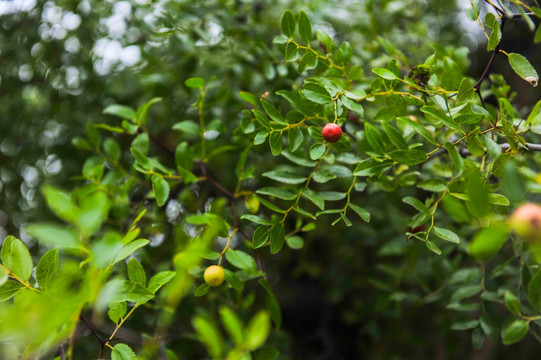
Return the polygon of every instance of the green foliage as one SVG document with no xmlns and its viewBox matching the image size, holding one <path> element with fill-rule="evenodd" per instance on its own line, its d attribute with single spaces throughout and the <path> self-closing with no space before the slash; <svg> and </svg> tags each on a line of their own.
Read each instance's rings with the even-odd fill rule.
<svg viewBox="0 0 541 360">
<path fill-rule="evenodd" d="M 212 2 L 206 4 L 166 1 L 159 12 L 156 4 L 135 5 L 133 25 L 123 41 L 143 50 L 142 61 L 130 70 L 110 69 L 110 74 L 91 75 L 100 86 L 57 90 L 75 97 L 56 106 L 53 95 L 43 99 L 36 83 L 25 84 L 25 106 L 31 106 L 29 117 L 61 114 L 72 140 L 39 148 L 44 177 L 40 195 L 50 211 L 31 211 L 29 189 L 35 192 L 28 164 L 19 167 L 26 177 L 20 188 L 10 185 L 12 171 L 2 165 L 0 177 L 9 200 L 24 192 L 27 204 L 19 238 L 6 236 L 0 252 L 0 335 L 2 359 L 51 357 L 62 350 L 70 360 L 94 352 L 112 359 L 199 358 L 226 359 L 288 359 L 296 355 L 291 323 L 291 291 L 282 282 L 305 277 L 325 289 L 323 301 L 333 308 L 342 326 L 355 326 L 361 339 L 347 335 L 347 343 L 360 343 L 355 354 L 365 353 L 364 344 L 380 344 L 377 357 L 396 358 L 414 338 L 431 335 L 423 326 L 466 332 L 473 349 L 480 349 L 486 340 L 507 345 L 539 339 L 541 319 L 541 249 L 537 238 L 529 243 L 515 235 L 508 223 L 508 215 L 521 203 L 538 199 L 541 192 L 538 149 L 541 100 L 536 105 L 519 101 L 516 90 L 498 74 L 488 75 L 494 57 L 507 57 L 510 69 L 535 88 L 539 75 L 525 55 L 500 50 L 506 35 L 503 22 L 539 17 L 541 10 L 514 1 L 502 10 L 487 1 L 492 10 L 481 21 L 481 2 L 475 0 L 463 15 L 483 27 L 492 56 L 479 79 L 469 78 L 467 50 L 451 40 L 457 38 L 455 23 L 447 19 L 452 2 L 421 10 L 421 1 L 356 4 L 359 24 L 342 24 L 325 14 L 327 4 L 317 1 L 305 9 L 282 9 L 274 3 Z M 205 267 L 216 264 L 224 267 L 225 284 L 211 289 L 203 280 Z M 58 146 L 65 157 L 64 179 L 45 176 L 55 168 L 44 165 Z M 343 136 L 337 143 L 325 142 L 320 129 L 329 122 L 342 126 Z M 436 38 L 421 24 L 432 16 L 441 22 L 441 37 Z M 60 79 L 54 64 L 37 59 L 35 67 L 49 68 L 40 77 Z M 98 4 L 96 24 L 111 10 L 108 4 Z M 141 333 L 141 343 L 122 333 L 127 326 Z M 36 29 L 33 38 L 32 54 L 44 46 Z M 471 353 L 451 331 L 449 343 L 459 343 L 462 355 Z M 396 333 L 401 318 L 415 335 Z M 82 29 L 78 35 L 87 53 L 92 46 Z M 62 56 L 66 74 L 79 66 Z M 1 142 L 2 153 L 11 154 L 9 139 Z M 327 316 L 312 312 L 304 321 L 321 317 L 325 326 Z M 20 81 L 1 74 L 9 86 Z M 27 111 L 10 103 L 8 112 Z M 96 73 L 105 64 L 93 58 Z"/>
</svg>

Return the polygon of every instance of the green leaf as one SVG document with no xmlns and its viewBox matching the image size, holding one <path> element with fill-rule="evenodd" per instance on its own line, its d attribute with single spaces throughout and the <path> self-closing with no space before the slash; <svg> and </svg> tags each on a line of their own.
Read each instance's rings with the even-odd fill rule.
<svg viewBox="0 0 541 360">
<path fill-rule="evenodd" d="M 364 109 L 362 105 L 346 97 L 341 97 L 340 101 L 346 108 L 357 113 L 360 117 L 364 117 Z"/>
<path fill-rule="evenodd" d="M 441 192 L 447 189 L 447 182 L 444 180 L 440 178 L 435 178 L 433 179 L 429 179 L 423 180 L 417 183 L 417 187 L 418 187 L 427 191 L 437 192 Z"/>
<path fill-rule="evenodd" d="M 494 50 L 495 48 L 500 42 L 502 35 L 501 29 L 495 16 L 495 15 L 489 12 L 485 17 L 485 23 L 491 32 L 487 46 L 487 50 L 490 51 Z"/>
<path fill-rule="evenodd" d="M 440 121 L 448 127 L 455 130 L 460 131 L 461 131 L 460 127 L 454 120 L 439 109 L 433 106 L 423 106 L 420 110 L 426 115 L 435 119 L 438 121 Z"/>
<path fill-rule="evenodd" d="M 537 72 L 527 59 L 523 56 L 519 54 L 515 53 L 509 53 L 508 59 L 510 64 L 513 69 L 520 77 L 529 82 L 532 86 L 536 87 L 538 83 L 539 79 Z"/>
<path fill-rule="evenodd" d="M 234 250 L 230 248 L 226 251 L 225 256 L 228 262 L 234 266 L 242 270 L 249 272 L 255 272 L 257 268 L 255 261 L 251 256 L 239 250 Z"/>
<path fill-rule="evenodd" d="M 145 169 L 149 170 L 152 169 L 152 164 L 151 166 L 150 162 L 147 157 L 136 148 L 132 147 L 131 146 L 130 151 L 135 160 L 139 165 Z"/>
<path fill-rule="evenodd" d="M 474 91 L 472 81 L 467 78 L 464 78 L 461 82 L 459 88 L 457 96 L 457 100 L 460 102 L 466 101 L 472 98 L 474 94 Z"/>
<path fill-rule="evenodd" d="M 502 188 L 505 195 L 509 198 L 511 202 L 516 203 L 520 203 L 526 200 L 526 188 L 524 179 L 522 175 L 519 171 L 514 161 L 508 161 L 505 165 L 502 178 Z"/>
<path fill-rule="evenodd" d="M 32 224 L 25 227 L 25 229 L 31 236 L 44 243 L 61 249 L 68 248 L 79 248 L 81 245 L 74 231 L 69 228 L 56 225 L 42 224 Z"/>
<path fill-rule="evenodd" d="M 200 297 L 206 295 L 209 291 L 210 287 L 207 283 L 203 283 L 195 289 L 194 294 L 195 297 Z"/>
<path fill-rule="evenodd" d="M 131 258 L 128 262 L 127 268 L 128 276 L 130 281 L 134 282 L 146 287 L 146 275 L 144 270 L 142 266 L 138 260 L 134 258 Z"/>
<path fill-rule="evenodd" d="M 116 256 L 112 264 L 114 264 L 126 258 L 140 248 L 146 246 L 149 242 L 148 240 L 144 239 L 139 239 L 133 241 L 122 247 L 122 248 Z"/>
<path fill-rule="evenodd" d="M 270 233 L 270 231 L 268 227 L 263 226 L 259 226 L 255 231 L 252 238 L 252 247 L 255 249 L 259 248 L 265 245 L 269 237 Z"/>
<path fill-rule="evenodd" d="M 504 345 L 508 345 L 513 344 L 521 340 L 527 333 L 529 329 L 529 321 L 521 319 L 517 319 L 512 322 L 507 326 L 502 328 L 502 341 Z"/>
<path fill-rule="evenodd" d="M 278 213 L 283 214 L 285 213 L 285 210 L 284 210 L 256 194 L 255 197 L 260 203 L 261 204 L 269 209 Z"/>
<path fill-rule="evenodd" d="M 286 45 L 285 50 L 285 60 L 289 62 L 294 61 L 297 59 L 299 47 L 294 43 L 292 42 L 288 42 Z"/>
<path fill-rule="evenodd" d="M 287 123 L 280 112 L 271 104 L 266 101 L 262 98 L 261 97 L 260 101 L 265 111 L 269 116 L 270 118 L 279 124 L 286 125 L 287 125 Z"/>
<path fill-rule="evenodd" d="M 120 321 L 123 316 L 127 313 L 127 305 L 125 301 L 124 301 L 109 305 L 109 309 L 108 314 L 109 318 L 116 324 Z"/>
<path fill-rule="evenodd" d="M 460 243 L 460 239 L 459 236 L 452 231 L 451 230 L 439 227 L 434 227 L 433 230 L 434 235 L 442 239 L 453 243 L 458 244 Z"/>
<path fill-rule="evenodd" d="M 387 80 L 395 80 L 397 79 L 397 75 L 393 72 L 392 71 L 385 68 L 373 68 L 372 71 L 374 73 L 380 77 Z"/>
<path fill-rule="evenodd" d="M 461 331 L 465 330 L 469 330 L 475 328 L 479 325 L 479 320 L 474 319 L 472 320 L 466 320 L 455 323 L 451 326 L 451 329 Z"/>
<path fill-rule="evenodd" d="M 223 269 L 225 274 L 225 280 L 227 283 L 229 285 L 234 289 L 240 292 L 243 290 L 244 284 L 235 273 L 227 269 Z"/>
<path fill-rule="evenodd" d="M 478 217 L 483 217 L 489 215 L 491 211 L 488 198 L 488 193 L 484 182 L 482 176 L 477 168 L 471 167 L 466 173 L 466 193 L 470 200 L 467 204 L 469 208 L 474 215 Z"/>
<path fill-rule="evenodd" d="M 210 320 L 200 315 L 196 315 L 192 320 L 192 325 L 195 330 L 197 335 L 200 340 L 206 347 L 209 353 L 213 359 L 221 359 L 224 345 L 223 339 L 219 330 L 215 324 Z"/>
<path fill-rule="evenodd" d="M 149 145 L 149 137 L 147 133 L 141 133 L 132 141 L 131 146 L 136 149 L 144 155 L 146 156 L 148 155 Z"/>
<path fill-rule="evenodd" d="M 445 142 L 445 147 L 450 155 L 453 166 L 453 177 L 455 178 L 459 178 L 462 174 L 464 170 L 464 160 L 460 154 L 459 153 L 455 146 L 448 142 Z"/>
<path fill-rule="evenodd" d="M 260 311 L 252 318 L 247 326 L 245 334 L 245 347 L 253 351 L 255 350 L 264 344 L 270 332 L 270 326 L 271 328 L 269 312 L 264 311 Z"/>
<path fill-rule="evenodd" d="M 428 130 L 427 130 L 421 125 L 419 123 L 412 120 L 406 117 L 399 117 L 396 119 L 408 125 L 414 129 L 415 131 L 429 142 L 434 145 L 439 146 L 438 142 L 435 140 Z"/>
<path fill-rule="evenodd" d="M 315 103 L 324 105 L 330 103 L 332 103 L 333 99 L 325 89 L 321 85 L 313 83 L 305 83 L 303 93 L 306 98 L 307 99 Z"/>
<path fill-rule="evenodd" d="M 39 285 L 41 289 L 46 290 L 52 278 L 58 269 L 59 253 L 58 249 L 55 248 L 50 250 L 42 256 L 38 263 L 36 270 L 36 278 Z"/>
<path fill-rule="evenodd" d="M 22 281 L 26 281 L 31 277 L 33 266 L 33 262 L 27 247 L 22 241 L 10 235 L 5 238 L 2 246 L 0 255 L 3 265 L 14 274 L 18 276 Z"/>
<path fill-rule="evenodd" d="M 370 214 L 368 211 L 361 207 L 351 203 L 349 203 L 348 207 L 352 209 L 362 220 L 368 223 L 369 221 L 370 223 Z"/>
<path fill-rule="evenodd" d="M 275 360 L 280 354 L 279 350 L 273 347 L 267 346 L 263 346 L 254 353 L 254 359 L 257 360 Z"/>
<path fill-rule="evenodd" d="M 24 285 L 16 281 L 9 280 L 3 284 L 0 288 L 0 302 L 3 302 L 8 300 L 14 296 L 20 290 L 24 288 Z"/>
<path fill-rule="evenodd" d="M 380 175 L 392 167 L 393 162 L 388 160 L 380 162 L 373 159 L 368 159 L 359 163 L 356 167 L 353 174 L 355 176 L 369 176 Z"/>
<path fill-rule="evenodd" d="M 256 107 L 258 106 L 258 104 L 257 97 L 251 93 L 250 92 L 240 91 L 239 94 L 242 100 L 243 100 Z"/>
<path fill-rule="evenodd" d="M 103 113 L 113 115 L 122 118 L 130 120 L 134 120 L 136 116 L 135 112 L 132 108 L 122 105 L 115 104 L 107 107 L 103 110 Z"/>
<path fill-rule="evenodd" d="M 282 33 L 288 37 L 288 38 L 292 38 L 295 32 L 296 26 L 296 22 L 293 14 L 288 8 L 283 14 L 281 20 L 281 27 Z"/>
<path fill-rule="evenodd" d="M 389 138 L 390 140 L 397 148 L 402 149 L 407 149 L 408 147 L 407 143 L 401 133 L 394 127 L 388 123 L 386 122 L 382 122 L 383 127 L 385 132 Z"/>
<path fill-rule="evenodd" d="M 258 132 L 254 138 L 253 144 L 255 145 L 259 145 L 265 142 L 266 139 L 269 133 L 265 132 Z"/>
<path fill-rule="evenodd" d="M 310 154 L 310 158 L 313 160 L 317 160 L 323 156 L 326 150 L 326 146 L 324 144 L 320 143 L 317 143 L 312 145 L 309 152 Z"/>
<path fill-rule="evenodd" d="M 475 350 L 480 350 L 482 347 L 484 343 L 485 337 L 483 333 L 480 328 L 475 328 L 472 332 L 471 338 L 472 342 L 472 345 Z"/>
<path fill-rule="evenodd" d="M 137 121 L 141 124 L 146 124 L 148 119 L 148 111 L 151 105 L 162 101 L 162 97 L 157 97 L 152 99 L 137 109 L 136 116 Z"/>
<path fill-rule="evenodd" d="M 277 156 L 281 154 L 283 146 L 283 142 L 282 133 L 280 132 L 272 132 L 271 134 L 270 132 L 269 143 L 271 151 L 271 152 L 273 156 Z"/>
<path fill-rule="evenodd" d="M 341 65 L 343 65 L 349 63 L 352 57 L 353 52 L 352 47 L 350 43 L 346 41 L 344 41 L 341 45 L 336 53 L 337 62 Z"/>
<path fill-rule="evenodd" d="M 110 138 L 108 138 L 104 141 L 103 145 L 105 154 L 112 160 L 116 162 L 119 160 L 121 153 L 120 147 L 118 143 L 114 140 Z"/>
<path fill-rule="evenodd" d="M 299 16 L 298 25 L 299 23 L 299 34 L 304 43 L 309 44 L 311 40 L 312 34 L 312 30 L 309 18 L 308 17 L 305 12 L 301 10 Z"/>
<path fill-rule="evenodd" d="M 473 296 L 477 294 L 483 290 L 481 285 L 469 285 L 460 288 L 456 291 L 455 291 L 451 297 L 451 302 L 458 302 L 462 300 Z"/>
<path fill-rule="evenodd" d="M 403 202 L 410 205 L 419 211 L 425 214 L 429 215 L 431 213 L 430 212 L 427 206 L 417 199 L 409 196 L 402 198 Z"/>
<path fill-rule="evenodd" d="M 541 100 L 539 100 L 534 107 L 530 113 L 526 121 L 525 126 L 526 127 L 533 123 L 533 122 L 539 114 L 541 110 Z M 541 29 L 541 25 L 539 28 Z"/>
<path fill-rule="evenodd" d="M 324 201 L 319 195 L 319 194 L 312 190 L 306 188 L 302 188 L 301 191 L 302 196 L 309 200 L 321 210 L 323 210 L 325 206 L 325 202 Z"/>
<path fill-rule="evenodd" d="M 490 338 L 493 343 L 497 343 L 499 336 L 499 327 L 497 322 L 491 317 L 486 313 L 481 316 L 480 321 L 481 328 L 486 335 Z"/>
<path fill-rule="evenodd" d="M 274 225 L 273 225 L 270 231 L 270 250 L 272 254 L 275 254 L 279 252 L 283 246 L 285 239 L 285 232 L 284 227 L 282 223 L 278 223 Z"/>
<path fill-rule="evenodd" d="M 295 152 L 302 144 L 304 139 L 304 136 L 303 131 L 297 128 L 291 128 L 288 133 L 288 139 L 289 149 L 291 152 Z"/>
<path fill-rule="evenodd" d="M 177 147 L 175 151 L 175 161 L 177 166 L 182 168 L 188 170 L 192 168 L 194 162 L 192 153 L 188 143 L 186 142 L 181 142 Z"/>
<path fill-rule="evenodd" d="M 529 283 L 528 290 L 528 298 L 531 305 L 536 311 L 541 311 L 541 270 L 539 270 L 532 278 Z"/>
<path fill-rule="evenodd" d="M 203 78 L 197 77 L 194 77 L 190 78 L 185 81 L 185 85 L 191 88 L 203 88 L 205 84 L 205 80 Z"/>
<path fill-rule="evenodd" d="M 326 51 L 324 52 L 327 53 L 332 52 L 333 44 L 333 42 L 330 36 L 326 33 L 318 29 L 316 32 L 316 37 L 318 41 L 322 43 L 325 47 Z"/>
<path fill-rule="evenodd" d="M 488 199 L 491 204 L 503 206 L 509 206 L 510 204 L 510 202 L 508 198 L 503 195 L 494 193 L 492 194 L 488 194 Z"/>
<path fill-rule="evenodd" d="M 243 329 L 243 325 L 242 321 L 238 315 L 234 311 L 229 308 L 225 306 L 221 306 L 219 311 L 221 320 L 224 327 L 230 336 L 236 346 L 238 346 L 242 344 L 244 340 Z"/>
<path fill-rule="evenodd" d="M 288 184 L 299 184 L 305 182 L 306 178 L 297 174 L 291 172 L 279 170 L 273 170 L 275 171 L 271 171 L 263 173 L 262 175 L 273 180 Z"/>
<path fill-rule="evenodd" d="M 153 294 L 155 294 L 162 286 L 166 284 L 174 278 L 176 274 L 176 272 L 172 271 L 163 271 L 156 274 L 152 277 L 150 279 L 148 283 L 147 289 Z"/>
<path fill-rule="evenodd" d="M 397 162 L 405 165 L 412 166 L 420 164 L 426 161 L 428 158 L 427 154 L 424 151 L 412 149 L 413 150 L 396 150 L 389 153 L 389 155 L 393 160 Z"/>
<path fill-rule="evenodd" d="M 138 302 L 143 303 L 148 301 L 154 297 L 152 293 L 147 289 L 139 284 L 135 283 L 131 281 L 125 281 L 118 279 L 107 282 L 104 290 L 111 291 L 114 295 L 109 299 L 111 303 L 123 302 L 121 301 Z"/>
<path fill-rule="evenodd" d="M 195 122 L 190 120 L 185 120 L 187 121 L 182 121 L 175 124 L 172 128 L 174 130 L 178 130 L 185 133 L 193 135 L 199 135 L 201 131 L 200 126 L 196 123 Z"/>
<path fill-rule="evenodd" d="M 502 223 L 496 223 L 491 225 L 491 226 L 480 231 L 475 235 L 469 246 L 469 253 L 475 257 L 484 258 L 489 257 L 497 253 L 506 241 L 507 239 L 509 230 L 506 224 Z"/>
<path fill-rule="evenodd" d="M 41 190 L 49 207 L 56 215 L 62 219 L 70 222 L 75 223 L 80 212 L 79 208 L 73 204 L 70 198 L 70 194 L 52 185 L 46 184 L 42 186 Z"/>
<path fill-rule="evenodd" d="M 298 165 L 311 168 L 317 165 L 318 164 L 314 161 L 296 156 L 286 151 L 285 151 L 281 153 L 283 154 L 282 155 L 290 161 Z"/>
<path fill-rule="evenodd" d="M 522 315 L 521 314 L 521 310 L 520 309 L 521 307 L 519 298 L 510 292 L 506 290 L 504 298 L 505 302 L 505 305 L 510 312 L 518 316 Z"/>
<path fill-rule="evenodd" d="M 289 248 L 296 250 L 301 249 L 304 245 L 304 240 L 299 236 L 291 236 L 286 238 L 286 242 Z"/>
<path fill-rule="evenodd" d="M 8 279 L 8 274 L 6 270 L 4 268 L 0 267 L 0 286 L 1 286 L 6 283 L 6 282 Z"/>
<path fill-rule="evenodd" d="M 294 200 L 297 196 L 289 191 L 279 188 L 266 187 L 256 190 L 257 194 L 273 196 L 284 200 Z"/>
<path fill-rule="evenodd" d="M 433 242 L 427 241 L 425 243 L 427 248 L 438 255 L 441 255 L 441 251 Z"/>
<path fill-rule="evenodd" d="M 158 206 L 163 206 L 168 199 L 170 190 L 168 182 L 160 175 L 152 175 L 152 186 L 153 190 Z"/>
<path fill-rule="evenodd" d="M 375 127 L 368 123 L 365 123 L 365 133 L 367 141 L 375 152 L 381 155 L 385 155 L 385 146 L 382 138 L 379 132 Z"/>
<path fill-rule="evenodd" d="M 264 225 L 271 225 L 273 224 L 269 221 L 263 218 L 256 215 L 249 214 L 245 214 L 241 216 L 241 219 L 245 219 L 249 221 L 253 222 L 257 224 Z"/>
<path fill-rule="evenodd" d="M 136 360 L 137 358 L 135 354 L 131 348 L 127 345 L 125 344 L 119 344 L 115 345 L 111 354 L 111 360 Z"/>
</svg>

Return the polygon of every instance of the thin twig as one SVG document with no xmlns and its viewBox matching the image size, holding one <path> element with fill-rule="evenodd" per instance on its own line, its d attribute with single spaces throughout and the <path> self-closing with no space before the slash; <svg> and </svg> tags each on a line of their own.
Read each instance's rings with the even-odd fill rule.
<svg viewBox="0 0 541 360">
<path fill-rule="evenodd" d="M 81 319 L 96 338 L 99 341 L 100 345 L 100 349 L 98 357 L 98 360 L 102 358 L 102 356 L 103 350 L 107 343 L 107 340 L 101 337 L 95 328 L 91 324 L 84 316 L 81 312 L 80 317 Z"/>
<path fill-rule="evenodd" d="M 541 144 L 527 143 L 522 144 L 530 151 L 541 151 Z M 448 151 L 444 148 L 442 148 L 435 152 L 429 157 L 434 157 L 438 156 Z M 471 155 L 471 153 L 467 148 L 463 148 L 459 150 L 459 152 L 462 156 L 466 156 Z M 501 143 L 503 144 L 498 144 L 501 149 L 503 150 L 507 150 L 511 147 L 509 143 Z"/>
</svg>

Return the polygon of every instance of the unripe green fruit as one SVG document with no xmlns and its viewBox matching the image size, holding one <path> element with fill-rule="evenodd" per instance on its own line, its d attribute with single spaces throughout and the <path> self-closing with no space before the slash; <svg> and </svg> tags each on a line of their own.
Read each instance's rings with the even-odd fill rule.
<svg viewBox="0 0 541 360">
<path fill-rule="evenodd" d="M 515 210 L 511 218 L 510 223 L 511 228 L 520 236 L 526 240 L 532 242 L 541 242 L 541 206 L 533 203 L 527 203 L 522 205 Z"/>
<path fill-rule="evenodd" d="M 222 267 L 218 265 L 212 265 L 207 268 L 204 273 L 204 279 L 207 284 L 212 287 L 217 287 L 221 285 L 224 281 L 225 277 L 225 273 Z"/>
<path fill-rule="evenodd" d="M 342 135 L 342 130 L 340 126 L 334 123 L 328 123 L 323 127 L 322 131 L 322 135 L 325 141 L 332 143 L 339 141 Z"/>
</svg>

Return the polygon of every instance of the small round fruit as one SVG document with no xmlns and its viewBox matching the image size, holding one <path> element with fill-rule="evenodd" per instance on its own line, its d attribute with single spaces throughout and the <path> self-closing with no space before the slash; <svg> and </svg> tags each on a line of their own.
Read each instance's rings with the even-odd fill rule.
<svg viewBox="0 0 541 360">
<path fill-rule="evenodd" d="M 526 203 L 517 208 L 512 215 L 510 222 L 511 228 L 520 236 L 529 241 L 541 241 L 541 206 L 533 203 Z"/>
<path fill-rule="evenodd" d="M 336 124 L 332 123 L 328 123 L 323 127 L 322 131 L 322 135 L 324 139 L 328 142 L 333 143 L 339 141 L 342 135 L 342 130 L 340 126 Z"/>
<path fill-rule="evenodd" d="M 222 267 L 218 265 L 212 265 L 207 268 L 204 273 L 204 279 L 207 284 L 212 287 L 217 287 L 221 285 L 224 281 L 225 277 L 225 275 L 224 271 Z"/>
</svg>

